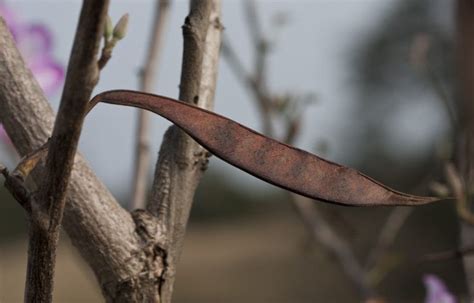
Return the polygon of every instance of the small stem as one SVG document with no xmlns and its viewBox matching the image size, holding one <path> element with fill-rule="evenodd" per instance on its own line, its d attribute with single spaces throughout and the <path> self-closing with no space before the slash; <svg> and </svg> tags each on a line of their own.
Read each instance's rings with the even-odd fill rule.
<svg viewBox="0 0 474 303">
<path fill-rule="evenodd" d="M 228 40 L 224 37 L 222 45 L 222 53 L 227 62 L 237 78 L 244 84 L 245 84 L 253 95 L 258 108 L 262 126 L 262 132 L 268 136 L 273 137 L 274 131 L 271 116 L 270 98 L 267 93 L 262 87 L 262 81 L 258 82 L 254 76 L 249 74 L 243 67 L 242 63 Z"/>
<path fill-rule="evenodd" d="M 377 264 L 380 259 L 387 251 L 394 241 L 400 230 L 403 226 L 407 219 L 413 211 L 413 208 L 401 207 L 396 207 L 391 211 L 382 228 L 378 236 L 377 241 L 368 255 L 365 266 L 366 273 L 367 272 L 371 271 Z"/>
<path fill-rule="evenodd" d="M 136 133 L 135 156 L 135 167 L 133 183 L 133 194 L 130 209 L 144 208 L 146 199 L 147 189 L 147 184 L 150 160 L 150 144 L 149 140 L 150 128 L 150 116 L 148 112 L 140 109 L 138 112 L 138 120 Z M 169 15 L 170 0 L 157 0 L 154 22 L 148 49 L 148 53 L 144 65 L 140 81 L 140 91 L 151 92 L 154 82 L 157 69 L 159 56 L 162 49 L 163 35 Z"/>
<path fill-rule="evenodd" d="M 327 249 L 337 258 L 338 262 L 348 278 L 355 284 L 362 298 L 371 298 L 375 296 L 373 289 L 370 286 L 366 278 L 365 272 L 353 252 L 353 250 L 349 243 L 335 233 L 332 228 L 318 212 L 313 201 L 307 198 L 293 194 L 291 196 L 294 205 L 303 222 L 311 233 L 313 238 Z"/>
</svg>

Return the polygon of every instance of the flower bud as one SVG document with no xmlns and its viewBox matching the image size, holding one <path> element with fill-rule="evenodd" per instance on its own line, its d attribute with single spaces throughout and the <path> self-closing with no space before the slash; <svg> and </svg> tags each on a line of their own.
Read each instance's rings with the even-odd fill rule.
<svg viewBox="0 0 474 303">
<path fill-rule="evenodd" d="M 104 29 L 104 33 L 103 33 L 105 40 L 109 40 L 110 39 L 112 35 L 114 30 L 113 26 L 112 21 L 109 15 L 107 15 Z"/>
<path fill-rule="evenodd" d="M 113 30 L 113 35 L 114 39 L 119 40 L 123 39 L 125 36 L 127 31 L 129 14 L 128 13 L 124 15 L 120 18 L 120 19 L 115 26 L 115 27 Z"/>
</svg>

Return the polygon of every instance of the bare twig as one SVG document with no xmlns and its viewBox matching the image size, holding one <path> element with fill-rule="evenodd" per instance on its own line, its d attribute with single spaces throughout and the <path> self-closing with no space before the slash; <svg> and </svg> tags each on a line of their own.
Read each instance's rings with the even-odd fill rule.
<svg viewBox="0 0 474 303">
<path fill-rule="evenodd" d="M 168 234 L 168 247 L 167 266 L 162 294 L 162 302 L 170 302 L 172 292 L 177 261 L 181 252 L 184 235 L 195 190 L 208 162 L 208 153 L 189 137 L 176 127 L 172 126 L 168 130 L 164 137 L 156 167 L 151 200 L 147 206 L 148 210 L 162 221 Z M 221 41 L 220 0 L 191 0 L 190 14 L 186 17 L 183 27 L 184 46 L 179 99 L 207 109 L 212 109 L 216 83 L 220 45 Z"/>
<path fill-rule="evenodd" d="M 321 244 L 333 254 L 337 259 L 346 275 L 356 286 L 359 292 L 364 299 L 374 297 L 374 293 L 367 280 L 364 270 L 355 256 L 351 247 L 347 242 L 336 234 L 330 226 L 314 207 L 314 202 L 307 198 L 292 194 L 292 199 L 301 218 L 315 240 L 317 242 Z"/>
<path fill-rule="evenodd" d="M 259 108 L 263 125 L 263 132 L 270 136 L 274 136 L 274 130 L 272 122 L 272 99 L 268 87 L 266 72 L 267 65 L 266 65 L 269 48 L 269 43 L 264 34 L 260 21 L 257 4 L 255 0 L 245 0 L 244 4 L 246 18 L 250 36 L 252 37 L 254 49 L 254 65 L 253 75 L 251 78 L 255 93 L 258 97 L 256 100 Z"/>
<path fill-rule="evenodd" d="M 249 33 L 253 41 L 253 45 L 255 49 L 254 56 L 255 54 L 254 69 L 254 77 L 255 85 L 260 88 L 265 92 L 267 92 L 266 73 L 266 64 L 268 52 L 268 42 L 263 33 L 258 15 L 258 10 L 257 5 L 255 0 L 247 0 L 243 3 L 247 14 L 245 14 L 249 30 Z M 261 100 L 261 102 L 267 102 L 270 100 Z"/>
<path fill-rule="evenodd" d="M 464 257 L 470 255 L 474 254 L 474 247 L 465 247 L 467 248 L 462 248 L 450 250 L 443 251 L 441 252 L 430 253 L 423 256 L 420 260 L 420 262 L 437 262 L 450 260 Z"/>
<path fill-rule="evenodd" d="M 224 38 L 222 45 L 222 53 L 230 67 L 242 83 L 246 84 L 250 91 L 254 96 L 256 104 L 257 104 L 262 124 L 262 129 L 263 133 L 271 137 L 272 137 L 274 132 L 271 117 L 272 112 L 271 99 L 266 91 L 261 86 L 257 84 L 256 77 L 247 72 L 243 67 L 243 65 L 236 54 L 228 39 Z"/>
<path fill-rule="evenodd" d="M 372 270 L 377 264 L 380 259 L 388 250 L 394 241 L 400 230 L 409 216 L 413 212 L 413 208 L 401 207 L 395 207 L 390 213 L 385 221 L 383 226 L 381 230 L 378 235 L 377 241 L 368 255 L 365 265 L 365 270 L 368 272 Z"/>
<path fill-rule="evenodd" d="M 138 121 L 136 133 L 135 158 L 135 169 L 133 183 L 133 192 L 130 209 L 145 208 L 145 203 L 147 192 L 147 184 L 150 160 L 149 125 L 150 115 L 147 111 L 138 109 Z M 144 63 L 140 81 L 140 91 L 152 92 L 159 58 L 162 47 L 163 36 L 169 14 L 170 0 L 157 0 L 154 21 L 146 59 Z"/>
<path fill-rule="evenodd" d="M 460 218 L 470 224 L 474 226 L 474 213 L 469 209 L 468 202 L 468 195 L 466 190 L 465 185 L 459 173 L 453 163 L 446 163 L 445 168 L 445 175 L 448 183 L 455 197 L 456 207 L 457 213 Z"/>
</svg>

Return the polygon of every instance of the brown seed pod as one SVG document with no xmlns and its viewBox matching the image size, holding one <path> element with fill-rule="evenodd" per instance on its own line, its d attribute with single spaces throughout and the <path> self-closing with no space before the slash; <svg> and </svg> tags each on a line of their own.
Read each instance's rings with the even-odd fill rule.
<svg viewBox="0 0 474 303">
<path fill-rule="evenodd" d="M 137 107 L 151 111 L 169 120 L 178 126 L 213 154 L 230 164 L 239 168 L 267 182 L 307 197 L 332 203 L 355 206 L 394 205 L 421 205 L 439 200 L 439 198 L 415 196 L 396 191 L 353 169 L 329 161 L 300 149 L 290 146 L 267 137 L 234 121 L 219 115 L 184 102 L 161 96 L 141 92 L 122 90 L 114 90 L 101 93 L 91 100 L 91 107 L 100 102 Z"/>
</svg>

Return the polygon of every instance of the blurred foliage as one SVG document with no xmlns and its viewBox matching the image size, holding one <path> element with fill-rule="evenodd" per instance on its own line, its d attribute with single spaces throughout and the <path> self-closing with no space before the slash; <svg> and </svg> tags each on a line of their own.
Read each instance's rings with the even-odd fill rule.
<svg viewBox="0 0 474 303">
<path fill-rule="evenodd" d="M 221 171 L 210 170 L 204 177 L 196 193 L 191 216 L 192 223 L 209 223 L 213 221 L 225 221 L 229 219 L 243 217 L 241 216 L 256 215 L 263 212 L 279 211 L 288 207 L 286 197 L 281 190 L 277 190 L 268 192 L 260 192 L 254 189 L 250 190 L 245 190 L 242 185 L 239 186 L 229 175 Z"/>
<path fill-rule="evenodd" d="M 395 6 L 367 38 L 358 45 L 355 54 L 354 64 L 358 77 L 358 87 L 362 95 L 370 98 L 364 98 L 360 101 L 369 106 L 375 103 L 383 103 L 384 98 L 377 98 L 384 95 L 417 93 L 426 89 L 425 81 L 418 76 L 409 59 L 414 40 L 420 34 L 428 35 L 430 39 L 430 65 L 441 75 L 446 83 L 451 85 L 453 60 L 453 38 L 451 25 L 444 20 L 440 20 L 440 16 L 449 16 L 452 11 L 452 6 L 455 2 L 442 0 L 404 0 Z"/>
<path fill-rule="evenodd" d="M 430 167 L 436 173 L 437 167 L 433 164 L 438 162 L 436 148 L 445 143 L 450 134 L 449 122 L 447 118 L 435 128 L 435 135 L 428 139 L 431 147 L 410 154 L 400 153 L 400 146 L 391 138 L 394 128 L 399 127 L 401 123 L 408 123 L 403 117 L 416 106 L 426 107 L 425 113 L 436 111 L 447 111 L 444 102 L 452 102 L 448 100 L 441 100 L 437 90 L 442 88 L 450 99 L 453 94 L 453 51 L 454 47 L 452 13 L 454 2 L 442 0 L 404 0 L 396 3 L 381 21 L 379 26 L 374 27 L 372 32 L 355 47 L 353 61 L 355 76 L 353 80 L 357 91 L 357 104 L 354 108 L 354 118 L 355 129 L 360 129 L 352 143 L 357 146 L 355 165 L 373 176 L 400 188 L 406 189 L 418 184 Z M 414 47 L 419 37 L 424 36 L 429 44 L 425 59 L 418 67 L 413 60 Z M 415 130 L 424 123 L 434 118 L 424 114 L 411 122 L 409 128 Z M 436 88 L 433 82 L 434 76 L 443 87 Z M 394 125 L 394 119 L 400 119 L 399 125 Z M 449 117 L 446 112 L 443 116 Z"/>
</svg>

